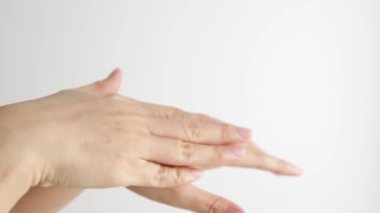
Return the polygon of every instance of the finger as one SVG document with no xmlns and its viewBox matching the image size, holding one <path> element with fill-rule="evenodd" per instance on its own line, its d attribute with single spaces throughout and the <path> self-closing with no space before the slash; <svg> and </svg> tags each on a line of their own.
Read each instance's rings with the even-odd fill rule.
<svg viewBox="0 0 380 213">
<path fill-rule="evenodd" d="M 242 213 L 245 211 L 234 203 L 224 198 L 210 193 L 202 190 L 192 185 L 188 184 L 186 185 L 170 188 L 163 188 L 165 189 L 142 187 L 128 187 L 132 191 L 150 199 L 156 201 L 180 208 L 202 213 L 228 213 L 232 212 L 237 213 Z"/>
<path fill-rule="evenodd" d="M 244 141 L 249 140 L 251 133 L 249 129 L 244 128 L 225 123 L 220 123 L 207 121 L 201 116 L 197 116 L 191 115 L 184 113 L 181 117 L 170 119 L 158 118 L 154 118 L 149 124 L 148 129 L 151 134 L 164 137 L 169 137 L 196 143 L 211 144 L 222 144 L 234 142 L 240 142 Z"/>
<path fill-rule="evenodd" d="M 184 113 L 187 113 L 188 115 L 196 117 L 204 121 L 224 123 L 227 123 L 220 120 L 205 114 L 199 113 L 194 113 L 188 112 L 172 106 L 168 106 L 159 104 L 145 102 L 141 102 L 142 105 L 149 111 L 151 116 L 159 118 L 164 118 L 169 119 L 178 118 L 182 117 Z"/>
<path fill-rule="evenodd" d="M 99 92 L 108 94 L 108 93 L 112 94 L 117 93 L 120 87 L 122 78 L 122 73 L 120 69 L 117 68 L 111 72 L 108 77 L 103 80 L 98 81 L 85 86 L 80 87 L 80 89 L 88 91 Z"/>
<path fill-rule="evenodd" d="M 131 180 L 129 185 L 134 186 L 138 186 L 161 187 L 171 187 L 181 185 L 192 182 L 200 178 L 202 174 L 202 170 L 183 167 L 171 167 L 150 162 L 146 161 L 142 161 L 138 168 L 134 172 L 136 175 L 136 180 Z"/>
<path fill-rule="evenodd" d="M 155 136 L 150 136 L 145 140 L 148 144 L 143 144 L 145 148 L 141 158 L 162 164 L 176 166 L 188 166 L 202 168 L 202 169 L 216 167 L 224 165 L 231 161 L 234 161 L 243 157 L 246 152 L 246 147 L 240 143 L 236 144 L 222 145 L 207 145 L 191 143 L 186 141 Z"/>
<path fill-rule="evenodd" d="M 271 155 L 270 155 L 263 151 L 254 144 L 252 143 L 247 143 L 245 144 L 247 152 L 245 156 L 240 159 L 236 161 L 233 161 L 228 165 L 236 167 L 256 168 L 262 170 L 271 172 L 279 175 L 283 175 L 298 176 L 303 172 L 298 167 L 286 161 Z"/>
</svg>

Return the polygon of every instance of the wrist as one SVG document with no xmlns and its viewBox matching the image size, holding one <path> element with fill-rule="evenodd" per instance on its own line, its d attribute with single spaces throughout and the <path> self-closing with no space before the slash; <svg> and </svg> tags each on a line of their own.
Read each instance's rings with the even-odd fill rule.
<svg viewBox="0 0 380 213">
<path fill-rule="evenodd" d="M 17 139 L 16 135 L 20 136 L 17 131 L 9 130 L 10 127 L 7 124 L 7 119 L 0 115 L 0 213 L 5 212 L 9 212 L 10 210 L 21 197 L 28 191 L 30 187 L 38 183 L 38 181 L 35 164 L 36 160 L 31 154 L 31 150 L 25 147 L 21 146 Z"/>
<path fill-rule="evenodd" d="M 11 156 L 9 152 L 3 149 L 0 152 L 0 204 L 0 212 L 8 212 L 15 204 L 29 189 L 33 183 L 33 176 L 28 162 L 20 158 L 15 159 L 15 156 Z"/>
</svg>

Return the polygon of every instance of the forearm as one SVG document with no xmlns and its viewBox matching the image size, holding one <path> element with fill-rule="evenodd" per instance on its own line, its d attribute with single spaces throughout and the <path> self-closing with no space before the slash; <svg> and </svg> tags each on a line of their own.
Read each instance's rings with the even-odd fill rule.
<svg viewBox="0 0 380 213">
<path fill-rule="evenodd" d="M 41 187 L 34 187 L 29 190 L 17 203 L 14 207 L 11 212 L 14 213 L 21 213 L 25 212 L 34 213 L 48 213 L 57 212 L 65 206 L 81 193 L 84 189 L 75 188 L 71 188 L 56 186 L 55 186 L 45 188 Z"/>
</svg>

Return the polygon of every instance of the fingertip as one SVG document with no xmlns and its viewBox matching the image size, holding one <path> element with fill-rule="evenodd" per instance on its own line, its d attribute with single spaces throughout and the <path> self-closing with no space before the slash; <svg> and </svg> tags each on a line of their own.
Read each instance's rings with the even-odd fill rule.
<svg viewBox="0 0 380 213">
<path fill-rule="evenodd" d="M 233 210 L 228 210 L 225 212 L 232 213 L 245 213 L 244 210 L 240 209 L 231 209 Z"/>
<path fill-rule="evenodd" d="M 301 169 L 297 166 L 289 162 L 285 161 L 284 160 L 285 164 L 285 169 L 284 169 L 286 174 L 289 175 L 294 176 L 298 176 L 302 174 L 303 173 L 302 169 Z"/>
<path fill-rule="evenodd" d="M 113 71 L 114 74 L 115 72 L 115 75 L 121 75 L 122 73 L 122 69 L 117 67 L 117 69 L 116 67 Z"/>
<path fill-rule="evenodd" d="M 245 211 L 240 207 L 236 204 L 230 201 L 229 202 L 230 204 L 228 208 L 227 206 L 226 212 L 231 213 L 245 213 Z"/>
<path fill-rule="evenodd" d="M 278 175 L 295 176 L 301 176 L 303 174 L 303 170 L 296 166 L 290 163 L 286 162 L 286 165 L 285 165 L 283 170 L 281 171 L 273 172 Z"/>
<path fill-rule="evenodd" d="M 292 175 L 297 176 L 299 176 L 303 174 L 303 170 L 300 168 L 292 164 L 291 163 L 289 170 L 291 171 Z"/>
<path fill-rule="evenodd" d="M 115 68 L 104 81 L 105 84 L 103 90 L 108 93 L 116 93 L 119 89 L 121 85 L 122 76 L 122 72 L 120 68 Z"/>
<path fill-rule="evenodd" d="M 108 75 L 107 79 L 118 79 L 122 77 L 122 70 L 120 68 L 116 68 Z"/>
</svg>

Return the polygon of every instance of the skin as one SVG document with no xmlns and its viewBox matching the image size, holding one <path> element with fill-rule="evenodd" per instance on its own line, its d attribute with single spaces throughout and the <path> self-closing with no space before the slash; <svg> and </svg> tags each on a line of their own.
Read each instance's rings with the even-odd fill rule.
<svg viewBox="0 0 380 213">
<path fill-rule="evenodd" d="M 85 188 L 127 187 L 131 190 L 150 199 L 170 205 L 199 212 L 244 212 L 241 208 L 232 202 L 197 188 L 190 184 L 201 176 L 203 170 L 224 166 L 256 168 L 282 175 L 300 175 L 300 170 L 292 164 L 267 154 L 250 141 L 251 134 L 249 129 L 239 127 L 217 120 L 203 114 L 186 112 L 180 109 L 137 101 L 117 94 L 121 81 L 121 70 L 116 70 L 104 80 L 78 88 L 63 91 L 43 98 L 21 103 L 0 107 L 0 198 L 5 205 L 1 205 L 0 212 L 8 212 L 12 208 L 12 212 L 56 212 L 77 196 Z"/>
</svg>

